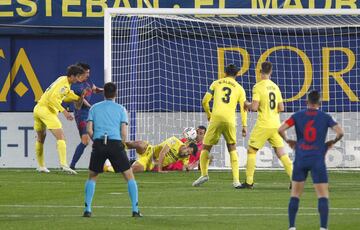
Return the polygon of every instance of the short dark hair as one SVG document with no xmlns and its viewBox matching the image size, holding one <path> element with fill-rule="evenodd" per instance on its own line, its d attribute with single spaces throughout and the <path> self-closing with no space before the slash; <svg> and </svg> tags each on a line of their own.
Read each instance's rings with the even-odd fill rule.
<svg viewBox="0 0 360 230">
<path fill-rule="evenodd" d="M 307 101 L 311 104 L 320 104 L 320 92 L 316 90 L 312 90 L 308 93 L 307 97 Z"/>
<path fill-rule="evenodd" d="M 201 125 L 200 125 L 196 128 L 204 130 L 206 133 L 207 128 L 205 126 Z"/>
<path fill-rule="evenodd" d="M 84 73 L 85 72 L 83 68 L 79 66 L 75 65 L 71 65 L 67 67 L 67 76 L 69 77 L 73 75 L 76 76 Z"/>
<path fill-rule="evenodd" d="M 77 62 L 76 65 L 82 67 L 86 72 L 86 70 L 90 70 L 91 69 L 89 64 L 80 62 Z"/>
<path fill-rule="evenodd" d="M 270 62 L 266 61 L 262 63 L 261 66 L 261 73 L 264 74 L 270 74 L 272 70 L 272 63 Z"/>
<path fill-rule="evenodd" d="M 116 96 L 116 92 L 117 88 L 115 84 L 113 82 L 109 82 L 104 85 L 104 94 L 105 98 L 114 98 Z"/>
<path fill-rule="evenodd" d="M 193 149 L 192 155 L 195 156 L 196 156 L 197 151 L 198 153 L 198 148 L 196 144 L 195 143 L 191 143 L 187 146 Z"/>
<path fill-rule="evenodd" d="M 235 64 L 229 64 L 229 65 L 225 67 L 225 73 L 229 76 L 236 76 L 240 70 Z"/>
</svg>

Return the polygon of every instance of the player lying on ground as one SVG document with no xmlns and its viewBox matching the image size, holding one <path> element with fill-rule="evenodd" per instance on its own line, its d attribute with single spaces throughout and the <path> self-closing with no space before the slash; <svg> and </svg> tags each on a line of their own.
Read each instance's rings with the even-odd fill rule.
<svg viewBox="0 0 360 230">
<path fill-rule="evenodd" d="M 127 149 L 135 149 L 139 157 L 132 165 L 133 172 L 152 171 L 156 167 L 158 168 L 158 172 L 164 172 L 163 168 L 179 160 L 183 161 L 184 170 L 188 170 L 189 155 L 195 155 L 197 151 L 197 147 L 195 143 L 184 143 L 174 136 L 167 139 L 161 143 L 157 145 L 152 145 L 147 142 L 143 141 L 134 141 L 126 142 Z"/>
<path fill-rule="evenodd" d="M 304 183 L 310 170 L 318 200 L 318 209 L 320 216 L 320 230 L 326 230 L 327 228 L 329 207 L 328 202 L 329 193 L 328 188 L 328 179 L 325 161 L 326 152 L 330 148 L 343 137 L 343 130 L 330 115 L 319 110 L 320 104 L 320 92 L 313 90 L 307 95 L 307 109 L 298 112 L 294 114 L 282 124 L 278 131 L 281 136 L 295 151 L 295 156 L 294 167 L 292 177 L 292 185 L 291 196 L 288 207 L 289 223 L 289 230 L 295 230 L 295 220 L 299 205 L 299 199 L 304 189 Z M 297 140 L 288 139 L 285 131 L 295 125 Z M 329 127 L 333 129 L 336 133 L 336 138 L 325 143 L 327 132 Z"/>
<path fill-rule="evenodd" d="M 201 125 L 197 127 L 196 132 L 196 137 L 194 141 L 193 142 L 197 145 L 198 149 L 198 150 L 195 155 L 190 155 L 189 160 L 188 169 L 191 170 L 197 167 L 200 169 L 199 164 L 200 154 L 203 147 L 203 142 L 204 136 L 206 132 L 206 127 Z M 184 168 L 183 162 L 180 159 L 164 168 L 166 170 L 172 171 L 176 170 L 181 172 Z M 192 140 L 189 140 L 185 137 L 180 140 L 184 143 L 192 142 Z"/>
</svg>

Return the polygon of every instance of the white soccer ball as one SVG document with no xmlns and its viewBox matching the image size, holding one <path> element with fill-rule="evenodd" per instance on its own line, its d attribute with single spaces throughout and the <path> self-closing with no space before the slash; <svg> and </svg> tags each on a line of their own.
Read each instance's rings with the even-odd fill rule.
<svg viewBox="0 0 360 230">
<path fill-rule="evenodd" d="M 188 127 L 184 129 L 183 134 L 184 137 L 189 140 L 193 140 L 192 141 L 196 139 L 197 135 L 196 129 L 193 127 Z"/>
</svg>

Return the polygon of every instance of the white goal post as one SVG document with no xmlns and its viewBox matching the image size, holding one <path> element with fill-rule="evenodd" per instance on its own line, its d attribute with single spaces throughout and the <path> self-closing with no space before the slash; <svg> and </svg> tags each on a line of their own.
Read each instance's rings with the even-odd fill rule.
<svg viewBox="0 0 360 230">
<path fill-rule="evenodd" d="M 191 126 L 207 125 L 207 121 L 202 109 L 201 100 L 212 81 L 222 77 L 224 65 L 235 62 L 241 69 L 238 81 L 245 89 L 248 100 L 251 100 L 252 88 L 259 76 L 259 63 L 269 59 L 274 65 L 273 81 L 279 85 L 284 97 L 286 110 L 281 116 L 282 121 L 296 111 L 305 107 L 305 93 L 311 89 L 321 90 L 323 101 L 322 109 L 332 114 L 345 129 L 345 138 L 327 153 L 327 163 L 330 168 L 343 169 L 360 168 L 360 98 L 360 10 L 356 9 L 210 9 L 146 8 L 142 9 L 128 8 L 110 8 L 105 10 L 104 23 L 104 82 L 115 81 L 119 89 L 117 100 L 127 108 L 130 114 L 130 139 L 146 140 L 155 144 L 173 135 L 180 136 L 183 128 Z M 278 168 L 282 166 L 267 144 L 257 155 L 257 167 L 262 168 Z M 249 113 L 248 118 L 248 135 L 245 139 L 241 137 L 239 130 L 237 135 L 240 166 L 245 166 L 247 141 L 256 119 L 256 113 Z M 213 149 L 215 158 L 212 164 L 212 168 L 229 168 L 229 157 L 224 142 L 220 141 Z M 286 146 L 287 152 L 293 157 L 293 151 Z M 238 117 L 238 127 L 241 127 L 241 121 Z M 329 136 L 334 137 L 330 130 Z M 290 135 L 294 136 L 293 130 Z"/>
</svg>

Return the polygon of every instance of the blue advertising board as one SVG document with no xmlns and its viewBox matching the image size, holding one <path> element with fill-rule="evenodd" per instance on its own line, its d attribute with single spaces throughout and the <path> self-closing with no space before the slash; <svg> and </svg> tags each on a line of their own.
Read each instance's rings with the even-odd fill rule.
<svg viewBox="0 0 360 230">
<path fill-rule="evenodd" d="M 58 77 L 66 74 L 66 67 L 79 61 L 88 63 L 91 67 L 91 78 L 96 85 L 102 86 L 104 81 L 103 72 L 103 42 L 102 37 L 95 36 L 93 37 L 62 37 L 58 36 L 54 37 L 45 36 L 22 36 L 20 37 L 6 37 L 0 38 L 0 111 L 31 111 L 45 89 Z M 94 99 L 98 100 L 103 97 L 98 96 Z"/>
</svg>

